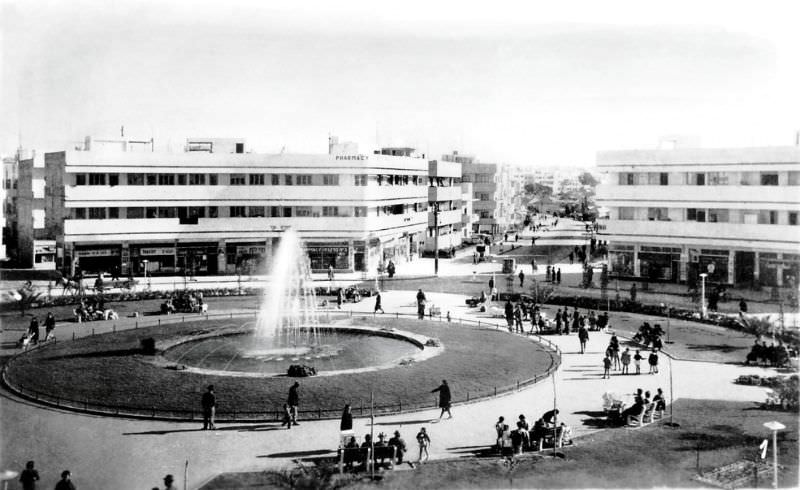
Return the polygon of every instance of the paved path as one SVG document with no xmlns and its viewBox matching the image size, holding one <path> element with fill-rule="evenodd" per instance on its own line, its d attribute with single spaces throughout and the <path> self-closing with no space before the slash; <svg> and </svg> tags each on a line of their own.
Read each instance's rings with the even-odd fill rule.
<svg viewBox="0 0 800 490">
<path fill-rule="evenodd" d="M 248 471 L 290 465 L 294 459 L 326 453 L 337 445 L 338 420 L 306 422 L 290 431 L 278 429 L 274 424 L 221 424 L 218 431 L 197 431 L 198 424 L 143 421 L 95 417 L 36 406 L 7 395 L 0 397 L 0 426 L 3 435 L 0 447 L 0 469 L 18 468 L 29 459 L 35 459 L 43 477 L 44 488 L 54 485 L 61 470 L 71 468 L 79 488 L 141 489 L 156 486 L 165 473 L 174 473 L 181 487 L 184 462 L 189 460 L 189 487 L 195 488 L 215 475 L 227 471 Z M 555 377 L 556 395 L 563 420 L 576 428 L 577 436 L 596 430 L 591 424 L 594 414 L 601 410 L 601 395 L 605 392 L 631 393 L 639 387 L 652 391 L 661 386 L 669 396 L 669 371 L 672 363 L 673 398 L 708 398 L 747 401 L 764 401 L 767 389 L 732 384 L 733 378 L 746 373 L 767 374 L 769 369 L 719 364 L 663 360 L 659 375 L 616 375 L 607 380 L 600 379 L 602 354 L 608 341 L 608 334 L 592 332 L 587 354 L 579 355 L 577 335 L 548 337 L 564 351 L 563 362 Z M 532 420 L 553 406 L 554 382 L 546 381 L 509 395 L 477 403 L 454 407 L 452 420 L 433 422 L 439 410 L 376 418 L 375 432 L 400 430 L 410 446 L 419 427 L 426 426 L 432 438 L 431 457 L 435 459 L 470 454 L 470 447 L 491 445 L 494 437 L 493 424 L 500 415 L 513 422 L 521 412 Z M 385 311 L 412 312 L 414 291 L 396 291 L 382 294 Z M 458 295 L 429 293 L 429 300 L 448 309 L 454 317 L 474 317 Z M 355 419 L 356 433 L 369 433 L 368 419 Z M 358 311 L 371 311 L 372 301 L 365 301 L 353 306 Z M 488 346 L 480 356 L 503 356 Z M 61 331 L 81 327 L 64 325 Z M 223 387 L 218 396 L 225 396 Z"/>
</svg>

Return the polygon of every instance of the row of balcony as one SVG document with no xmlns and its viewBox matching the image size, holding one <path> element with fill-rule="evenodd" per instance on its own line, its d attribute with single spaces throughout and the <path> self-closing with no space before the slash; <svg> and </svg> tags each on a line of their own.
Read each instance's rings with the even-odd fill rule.
<svg viewBox="0 0 800 490">
<path fill-rule="evenodd" d="M 602 185 L 597 188 L 596 199 L 598 203 L 607 206 L 631 206 L 625 201 L 635 201 L 645 203 L 649 206 L 674 206 L 677 202 L 682 207 L 756 208 L 759 203 L 769 204 L 769 208 L 773 209 L 772 205 L 777 204 L 800 206 L 800 188 L 793 186 L 708 186 L 674 185 L 660 186 L 654 185 L 638 186 Z"/>
<path fill-rule="evenodd" d="M 196 224 L 181 224 L 179 218 L 143 219 L 68 220 L 64 221 L 64 234 L 67 241 L 95 242 L 128 240 L 199 239 L 207 238 L 211 239 L 277 233 L 290 227 L 302 232 L 317 232 L 333 236 L 341 235 L 346 236 L 406 231 L 410 233 L 423 231 L 427 224 L 428 212 L 417 212 L 405 214 L 363 217 L 336 217 L 314 218 L 301 217 L 281 218 L 199 218 Z"/>
<path fill-rule="evenodd" d="M 800 226 L 782 225 L 763 225 L 724 223 L 691 222 L 604 220 L 605 228 L 604 235 L 608 235 L 610 240 L 627 241 L 654 242 L 680 244 L 708 244 L 710 249 L 714 246 L 734 246 L 742 248 L 790 249 L 795 251 L 800 240 Z"/>
<path fill-rule="evenodd" d="M 422 202 L 428 200 L 428 188 L 420 186 L 215 186 L 200 186 L 112 186 L 65 186 L 65 200 L 77 206 L 82 200 L 89 206 L 135 206 L 143 201 L 174 204 L 178 201 L 186 206 L 212 204 L 216 201 L 234 201 L 238 200 L 271 202 L 276 201 L 302 201 L 307 205 L 332 205 L 336 203 L 350 204 L 354 201 L 380 201 L 380 204 L 396 204 L 410 202 Z M 457 190 L 460 199 L 460 187 L 452 187 Z"/>
</svg>

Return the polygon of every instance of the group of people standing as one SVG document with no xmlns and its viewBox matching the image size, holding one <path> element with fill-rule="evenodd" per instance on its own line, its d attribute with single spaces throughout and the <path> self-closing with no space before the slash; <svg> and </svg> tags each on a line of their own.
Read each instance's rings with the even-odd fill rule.
<svg viewBox="0 0 800 490">
<path fill-rule="evenodd" d="M 542 450 L 543 442 L 548 435 L 556 435 L 560 432 L 562 444 L 570 444 L 572 439 L 572 429 L 562 421 L 559 425 L 557 419 L 559 412 L 558 408 L 546 412 L 538 419 L 534 423 L 531 427 L 524 414 L 520 414 L 516 424 L 516 428 L 512 430 L 502 415 L 495 424 L 495 429 L 497 436 L 495 449 L 501 453 L 510 448 L 514 455 L 520 454 L 525 450 Z"/>
<path fill-rule="evenodd" d="M 604 369 L 603 378 L 610 378 L 611 369 L 620 369 L 620 374 L 630 374 L 629 366 L 633 360 L 636 375 L 641 374 L 641 362 L 645 359 L 638 348 L 632 355 L 628 347 L 620 354 L 620 346 L 619 341 L 616 335 L 612 335 L 603 360 L 603 365 Z M 659 359 L 657 349 L 653 349 L 648 356 L 649 374 L 657 374 Z"/>
<path fill-rule="evenodd" d="M 33 316 L 26 332 L 20 340 L 21 345 L 25 348 L 38 344 L 41 340 L 39 317 Z M 44 320 L 45 328 L 45 336 L 43 341 L 47 341 L 55 338 L 54 330 L 56 325 L 56 321 L 52 312 L 49 312 Z"/>
</svg>

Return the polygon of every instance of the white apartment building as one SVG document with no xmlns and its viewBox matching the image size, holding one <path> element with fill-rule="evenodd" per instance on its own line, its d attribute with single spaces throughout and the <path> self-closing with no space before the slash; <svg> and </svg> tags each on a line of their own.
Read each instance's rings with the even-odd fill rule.
<svg viewBox="0 0 800 490">
<path fill-rule="evenodd" d="M 500 233 L 500 226 L 496 217 L 497 207 L 496 195 L 498 187 L 496 182 L 497 164 L 493 163 L 479 163 L 474 156 L 466 155 L 460 155 L 455 151 L 449 155 L 443 155 L 442 161 L 462 163 L 462 182 L 471 183 L 474 198 L 473 205 L 474 212 L 477 216 L 477 222 L 473 222 L 473 232 L 480 232 L 494 234 Z"/>
<path fill-rule="evenodd" d="M 608 208 L 610 217 L 600 238 L 609 240 L 609 260 L 612 271 L 621 276 L 641 277 L 676 282 L 695 282 L 700 273 L 707 273 L 709 281 L 723 284 L 782 286 L 797 280 L 800 261 L 798 214 L 800 210 L 800 146 L 785 147 L 609 151 L 597 153 L 597 165 L 604 175 L 597 192 L 597 204 Z"/>
<path fill-rule="evenodd" d="M 424 252 L 433 253 L 436 248 L 436 229 L 438 225 L 438 250 L 447 253 L 452 249 L 461 246 L 472 229 L 472 224 L 476 221 L 472 208 L 472 183 L 461 183 L 462 173 L 462 163 L 439 160 L 429 161 L 428 179 L 429 181 L 428 196 L 429 214 L 427 231 L 424 244 Z"/>
<path fill-rule="evenodd" d="M 46 154 L 45 222 L 48 235 L 57 241 L 59 267 L 72 274 L 76 268 L 89 272 L 102 271 L 141 275 L 145 267 L 150 274 L 221 274 L 265 272 L 265 266 L 285 229 L 292 227 L 304 241 L 313 271 L 326 271 L 331 264 L 338 271 L 375 271 L 382 260 L 402 260 L 415 253 L 428 225 L 428 161 L 394 149 L 368 154 L 346 151 L 334 144 L 328 154 L 245 154 L 242 140 L 190 139 L 183 153 L 112 151 L 65 151 Z"/>
</svg>

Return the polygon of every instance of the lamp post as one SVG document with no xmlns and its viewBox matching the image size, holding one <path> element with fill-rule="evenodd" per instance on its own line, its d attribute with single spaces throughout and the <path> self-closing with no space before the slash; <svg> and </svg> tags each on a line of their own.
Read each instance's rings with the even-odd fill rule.
<svg viewBox="0 0 800 490">
<path fill-rule="evenodd" d="M 778 460 L 777 437 L 777 432 L 786 428 L 784 425 L 777 421 L 773 421 L 762 424 L 767 428 L 773 431 L 773 488 L 778 489 Z"/>
<path fill-rule="evenodd" d="M 149 261 L 146 259 L 142 261 L 143 265 L 144 275 L 144 280 L 146 286 L 147 280 L 147 266 Z"/>
<path fill-rule="evenodd" d="M 438 278 L 439 262 L 439 235 L 438 222 L 439 208 L 438 203 L 434 203 L 434 273 Z"/>
<path fill-rule="evenodd" d="M 701 281 L 701 316 L 704 320 L 707 315 L 707 310 L 705 294 L 705 280 L 708 275 L 707 273 L 700 273 Z"/>
</svg>

